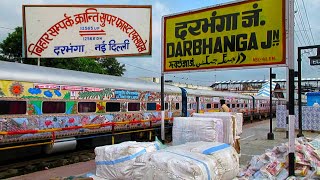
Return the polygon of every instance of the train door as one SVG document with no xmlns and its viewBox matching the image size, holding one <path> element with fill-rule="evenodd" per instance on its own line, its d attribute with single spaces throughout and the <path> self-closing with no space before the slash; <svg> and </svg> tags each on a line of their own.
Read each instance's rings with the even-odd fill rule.
<svg viewBox="0 0 320 180">
<path fill-rule="evenodd" d="M 196 113 L 199 113 L 200 106 L 200 102 L 199 97 L 196 97 Z"/>
<path fill-rule="evenodd" d="M 182 97 L 181 104 L 182 102 L 182 107 L 181 114 L 182 112 L 181 116 L 183 117 L 187 117 L 188 116 L 187 113 L 188 115 L 187 108 L 188 108 L 187 105 L 187 93 L 186 89 L 180 87 L 180 88 L 182 92 Z"/>
</svg>

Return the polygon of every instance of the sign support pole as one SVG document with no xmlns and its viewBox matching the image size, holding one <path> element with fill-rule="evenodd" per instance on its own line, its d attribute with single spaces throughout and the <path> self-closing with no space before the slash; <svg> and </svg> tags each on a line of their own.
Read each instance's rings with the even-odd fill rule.
<svg viewBox="0 0 320 180">
<path fill-rule="evenodd" d="M 302 111 L 301 94 L 302 93 L 301 90 L 301 61 L 302 61 L 301 56 L 301 49 L 302 48 L 298 47 L 298 61 L 297 59 L 298 63 L 298 116 L 299 124 L 298 122 L 299 126 L 299 134 L 298 132 L 297 137 L 302 137 L 304 136 L 302 132 Z"/>
<path fill-rule="evenodd" d="M 161 56 L 160 54 L 161 58 L 161 82 L 160 80 L 161 86 L 161 137 L 162 143 L 165 143 L 165 109 L 165 105 L 164 88 L 164 44 L 164 36 L 163 38 L 164 30 L 164 17 L 162 17 L 161 30 Z"/>
<path fill-rule="evenodd" d="M 270 68 L 270 98 L 269 102 L 270 100 L 269 105 L 270 107 L 269 111 L 270 115 L 269 113 L 270 117 L 270 131 L 267 136 L 267 139 L 270 140 L 274 140 L 274 135 L 272 131 L 272 123 L 273 115 L 272 108 L 273 110 L 272 103 L 272 68 Z"/>
<path fill-rule="evenodd" d="M 294 127 L 294 120 L 295 122 L 294 113 L 294 96 L 295 98 L 294 89 L 294 0 L 287 0 L 286 3 L 287 10 L 288 16 L 288 58 L 289 78 L 288 86 L 289 90 L 289 95 L 288 93 L 289 99 L 288 109 L 289 111 L 289 126 Z M 294 176 L 295 174 L 294 169 L 295 171 L 295 158 L 294 151 L 295 153 L 294 138 L 294 128 L 289 128 L 289 147 L 290 147 L 288 156 L 289 158 L 289 176 Z"/>
<path fill-rule="evenodd" d="M 165 110 L 164 112 L 165 108 L 164 95 L 164 75 L 165 74 L 161 73 L 161 138 L 163 143 L 165 140 L 165 124 L 164 120 L 165 116 Z"/>
</svg>

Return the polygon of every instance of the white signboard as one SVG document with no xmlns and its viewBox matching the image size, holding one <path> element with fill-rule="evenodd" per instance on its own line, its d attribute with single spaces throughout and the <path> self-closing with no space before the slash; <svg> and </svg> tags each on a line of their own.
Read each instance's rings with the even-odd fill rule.
<svg viewBox="0 0 320 180">
<path fill-rule="evenodd" d="M 25 58 L 59 58 L 82 57 L 115 56 L 128 56 L 151 55 L 151 6 L 116 6 L 94 5 L 55 5 L 51 6 L 45 5 L 23 5 L 24 31 L 24 36 Z"/>
</svg>

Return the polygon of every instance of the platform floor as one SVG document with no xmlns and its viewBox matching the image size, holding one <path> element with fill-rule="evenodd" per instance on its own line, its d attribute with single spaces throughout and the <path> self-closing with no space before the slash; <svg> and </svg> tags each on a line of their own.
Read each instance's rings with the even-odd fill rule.
<svg viewBox="0 0 320 180">
<path fill-rule="evenodd" d="M 269 133 L 270 121 L 268 120 L 264 120 L 250 124 L 243 125 L 243 133 L 240 141 L 241 149 L 240 166 L 243 167 L 251 160 L 252 156 L 257 155 L 263 154 L 266 149 L 274 148 L 273 147 L 282 143 L 288 142 L 285 131 L 278 131 L 274 128 L 273 132 L 276 140 L 267 140 L 267 134 Z M 61 167 L 54 168 L 24 175 L 11 178 L 9 180 L 49 180 L 50 178 L 61 177 L 66 177 L 85 174 L 88 173 L 95 173 L 95 164 L 93 160 L 86 162 L 82 162 Z M 303 134 L 307 137 L 313 138 L 319 135 L 318 131 L 315 133 L 304 131 Z M 273 122 L 275 128 L 275 119 Z"/>
</svg>

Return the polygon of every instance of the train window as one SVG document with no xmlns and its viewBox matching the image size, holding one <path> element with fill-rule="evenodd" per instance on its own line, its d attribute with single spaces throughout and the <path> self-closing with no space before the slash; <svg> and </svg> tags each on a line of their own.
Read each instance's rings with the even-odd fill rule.
<svg viewBox="0 0 320 180">
<path fill-rule="evenodd" d="M 230 108 L 230 104 L 226 104 L 229 108 Z"/>
<path fill-rule="evenodd" d="M 189 103 L 187 104 L 187 108 L 188 110 L 192 109 L 191 106 L 191 104 Z"/>
<path fill-rule="evenodd" d="M 0 115 L 11 114 L 26 114 L 26 101 L 0 101 Z"/>
<path fill-rule="evenodd" d="M 80 113 L 95 112 L 96 110 L 96 103 L 94 102 L 79 102 L 78 105 L 78 112 Z"/>
<path fill-rule="evenodd" d="M 147 110 L 156 110 L 156 103 L 147 103 Z"/>
<path fill-rule="evenodd" d="M 118 102 L 107 102 L 106 105 L 106 112 L 119 112 L 120 110 L 120 103 Z"/>
<path fill-rule="evenodd" d="M 214 108 L 217 109 L 219 108 L 219 105 L 218 104 L 214 104 Z"/>
<path fill-rule="evenodd" d="M 240 106 L 240 104 L 237 104 L 237 108 L 241 107 Z"/>
<path fill-rule="evenodd" d="M 180 104 L 178 103 L 177 102 L 175 107 L 177 107 L 174 109 L 179 110 L 180 108 Z"/>
<path fill-rule="evenodd" d="M 236 106 L 236 104 L 232 104 L 232 108 L 235 108 Z"/>
<path fill-rule="evenodd" d="M 207 105 L 206 103 L 206 108 L 208 109 L 212 109 L 211 108 L 212 105 L 208 103 Z"/>
<path fill-rule="evenodd" d="M 165 110 L 168 110 L 169 108 L 169 104 L 167 103 L 165 103 Z"/>
<path fill-rule="evenodd" d="M 62 102 L 58 101 L 44 101 L 42 105 L 42 112 L 45 113 L 65 113 L 66 105 L 66 103 L 61 101 Z"/>
<path fill-rule="evenodd" d="M 140 111 L 140 103 L 128 103 L 128 111 Z"/>
<path fill-rule="evenodd" d="M 247 104 L 244 105 L 247 109 L 248 105 Z"/>
</svg>

